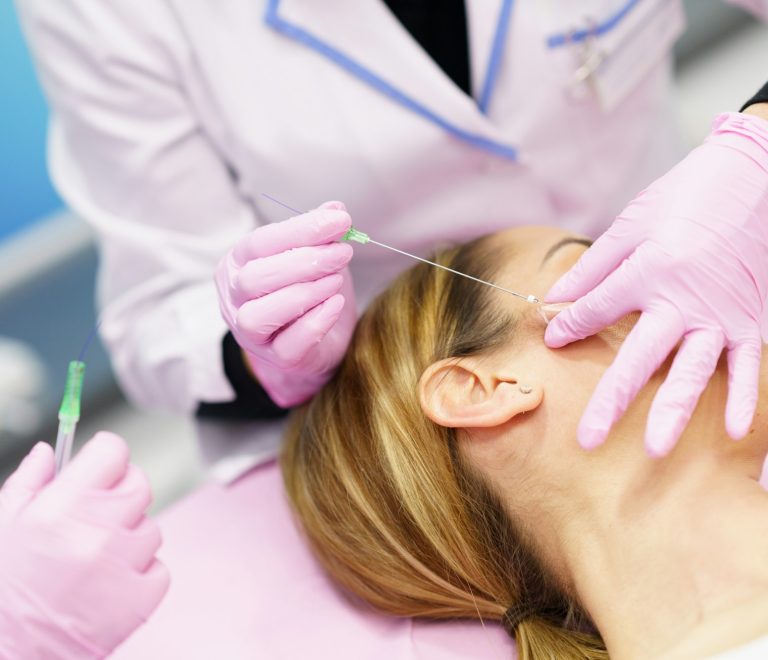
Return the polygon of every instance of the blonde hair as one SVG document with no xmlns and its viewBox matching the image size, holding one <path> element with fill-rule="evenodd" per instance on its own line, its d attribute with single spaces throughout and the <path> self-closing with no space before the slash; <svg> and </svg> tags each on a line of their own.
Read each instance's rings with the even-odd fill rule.
<svg viewBox="0 0 768 660">
<path fill-rule="evenodd" d="M 425 368 L 439 359 L 466 356 L 490 350 L 516 333 L 516 320 L 499 314 L 484 287 L 423 264 L 408 271 L 372 303 L 360 321 L 347 354 L 334 379 L 304 408 L 295 414 L 284 445 L 282 468 L 288 496 L 317 557 L 335 581 L 379 610 L 392 615 L 438 619 L 502 620 L 516 639 L 521 660 L 552 658 L 559 660 L 608 658 L 602 640 L 586 631 L 590 624 L 575 602 L 552 579 L 494 493 L 459 454 L 455 431 L 436 425 L 425 416 L 418 400 L 418 382 Z M 485 279 L 492 278 L 500 257 L 489 236 L 436 255 L 442 264 Z"/>
</svg>

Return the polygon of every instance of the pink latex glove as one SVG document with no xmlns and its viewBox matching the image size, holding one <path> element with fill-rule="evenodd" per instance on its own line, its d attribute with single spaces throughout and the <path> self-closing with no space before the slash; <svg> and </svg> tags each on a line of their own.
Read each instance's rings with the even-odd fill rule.
<svg viewBox="0 0 768 660">
<path fill-rule="evenodd" d="M 70 464 L 54 479 L 54 456 L 51 447 L 43 442 L 36 445 L 0 490 L 0 658 L 8 660 L 104 658 L 148 617 L 166 593 L 170 581 L 165 567 L 154 558 L 161 541 L 158 526 L 143 515 L 151 500 L 150 488 L 144 475 L 129 463 L 126 442 L 114 435 L 101 432 L 86 444 Z"/>
<path fill-rule="evenodd" d="M 743 437 L 749 430 L 756 406 L 762 344 L 760 331 L 768 283 L 768 121 L 735 112 L 717 116 L 708 139 L 669 172 L 638 195 L 570 271 L 561 278 L 545 297 L 547 302 L 576 301 L 549 324 L 544 340 L 554 349 L 593 334 L 635 310 L 643 313 L 598 385 L 584 413 L 578 429 L 578 440 L 587 449 L 603 443 L 610 429 L 651 376 L 683 339 L 668 375 L 655 396 L 646 428 L 645 443 L 649 454 L 661 457 L 671 450 L 681 434 L 713 372 L 723 348 L 728 350 L 729 391 L 725 417 L 726 430 L 734 440 Z"/>
<path fill-rule="evenodd" d="M 357 319 L 351 279 L 345 267 L 354 253 L 350 245 L 337 242 L 351 227 L 351 220 L 342 202 L 327 202 L 317 209 L 282 222 L 262 226 L 242 238 L 219 263 L 215 276 L 222 315 L 239 345 L 244 349 L 256 377 L 274 402 L 283 407 L 295 406 L 309 399 L 329 380 L 345 353 Z"/>
</svg>

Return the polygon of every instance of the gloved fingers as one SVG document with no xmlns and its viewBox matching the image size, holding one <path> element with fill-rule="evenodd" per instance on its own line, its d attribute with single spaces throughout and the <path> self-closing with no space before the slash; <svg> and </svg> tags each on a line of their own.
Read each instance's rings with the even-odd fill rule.
<svg viewBox="0 0 768 660">
<path fill-rule="evenodd" d="M 125 475 L 128 469 L 129 461 L 129 450 L 124 440 L 115 434 L 103 431 L 96 434 L 91 440 L 86 443 L 70 463 L 63 470 L 53 485 L 59 488 L 71 488 L 76 490 L 107 489 L 119 482 Z"/>
<path fill-rule="evenodd" d="M 235 305 L 241 305 L 248 300 L 255 299 L 295 283 L 314 281 L 331 274 L 338 272 L 346 266 L 353 256 L 352 246 L 346 243 L 334 243 L 318 246 L 297 248 L 261 259 L 249 261 L 237 272 L 233 301 Z"/>
<path fill-rule="evenodd" d="M 626 225 L 619 217 L 606 232 L 597 239 L 591 247 L 584 252 L 574 266 L 559 279 L 544 297 L 544 301 L 548 303 L 568 302 L 578 299 L 596 287 L 628 257 L 637 245 L 636 239 L 625 229 Z"/>
<path fill-rule="evenodd" d="M 152 493 L 150 484 L 144 472 L 135 465 L 130 464 L 123 479 L 109 489 L 92 489 L 81 494 L 75 502 L 76 509 L 73 513 L 78 519 L 106 526 L 117 526 L 130 529 L 136 526 L 143 518 L 146 511 L 152 502 Z"/>
<path fill-rule="evenodd" d="M 343 285 L 343 276 L 337 273 L 312 282 L 293 284 L 272 293 L 244 303 L 238 310 L 236 322 L 240 335 L 245 334 L 249 345 L 243 345 L 244 349 L 255 351 L 251 348 L 270 342 L 279 330 L 337 293 Z"/>
<path fill-rule="evenodd" d="M 47 484 L 51 481 L 55 473 L 55 462 L 53 448 L 45 442 L 38 442 L 25 457 L 15 471 L 8 477 L 0 490 L 0 517 L 7 520 L 15 515 Z"/>
<path fill-rule="evenodd" d="M 756 336 L 736 344 L 728 352 L 729 389 L 725 414 L 725 424 L 728 435 L 735 440 L 741 439 L 749 432 L 757 405 L 762 346 L 761 338 L 757 333 Z"/>
<path fill-rule="evenodd" d="M 638 322 L 626 338 L 612 364 L 606 371 L 598 384 L 587 406 L 577 429 L 577 437 L 580 445 L 586 449 L 595 448 L 604 442 L 612 426 L 622 415 L 641 389 L 670 353 L 684 332 L 683 320 L 676 310 L 672 309 L 665 313 L 643 313 Z"/>
<path fill-rule="evenodd" d="M 152 563 L 162 543 L 161 532 L 156 522 L 149 518 L 145 518 L 133 529 L 120 529 L 114 531 L 104 551 L 105 555 L 121 561 L 134 570 L 140 573 L 147 571 Z"/>
<path fill-rule="evenodd" d="M 645 448 L 651 456 L 660 457 L 667 455 L 673 448 L 691 418 L 700 397 L 716 368 L 725 340 L 723 333 L 718 330 L 701 329 L 689 332 L 685 337 L 675 357 L 668 375 L 655 396 L 649 413 L 645 436 Z"/>
<path fill-rule="evenodd" d="M 148 619 L 160 603 L 168 591 L 171 579 L 170 573 L 164 563 L 157 559 L 151 562 L 149 566 L 139 577 L 139 587 L 142 599 L 141 615 L 144 620 Z"/>
<path fill-rule="evenodd" d="M 336 294 L 315 307 L 299 318 L 276 336 L 272 344 L 272 350 L 281 363 L 288 367 L 296 366 L 308 353 L 322 341 L 338 320 L 342 312 L 345 302 L 344 295 Z"/>
<path fill-rule="evenodd" d="M 243 265 L 248 261 L 273 255 L 298 247 L 316 246 L 340 240 L 351 226 L 351 218 L 345 210 L 322 207 L 281 222 L 269 224 L 259 227 L 241 239 L 233 248 L 232 255 L 236 264 Z"/>
<path fill-rule="evenodd" d="M 631 257 L 595 288 L 584 295 L 554 317 L 548 325 L 545 334 L 545 344 L 552 348 L 559 348 L 574 341 L 580 340 L 596 333 L 619 320 L 636 309 L 631 292 L 638 286 L 634 262 Z"/>
<path fill-rule="evenodd" d="M 100 636 L 105 632 L 111 633 L 105 655 L 112 651 L 120 642 L 151 616 L 167 593 L 170 585 L 170 574 L 165 564 L 155 558 L 144 572 L 127 571 L 122 567 L 113 563 L 113 568 L 118 570 L 113 576 L 104 576 L 112 579 L 114 583 L 113 591 L 120 600 L 118 612 L 120 616 L 113 630 L 102 630 L 104 622 L 98 620 L 94 623 L 101 623 L 100 627 L 95 629 L 87 636 L 91 638 Z"/>
</svg>

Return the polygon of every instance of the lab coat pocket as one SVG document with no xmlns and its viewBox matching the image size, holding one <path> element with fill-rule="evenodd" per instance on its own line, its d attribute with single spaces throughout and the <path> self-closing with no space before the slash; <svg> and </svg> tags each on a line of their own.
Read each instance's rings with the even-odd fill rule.
<svg viewBox="0 0 768 660">
<path fill-rule="evenodd" d="M 545 44 L 555 64 L 562 68 L 565 75 L 564 86 L 569 96 L 574 100 L 596 97 L 604 112 L 610 112 L 625 100 L 637 86 L 667 58 L 675 42 L 685 29 L 685 18 L 681 0 L 561 0 L 550 0 L 544 4 L 543 23 L 545 27 Z"/>
</svg>

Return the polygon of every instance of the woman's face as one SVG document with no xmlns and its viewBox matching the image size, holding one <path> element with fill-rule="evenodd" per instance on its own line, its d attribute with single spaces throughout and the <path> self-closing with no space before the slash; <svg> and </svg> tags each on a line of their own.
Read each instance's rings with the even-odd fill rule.
<svg viewBox="0 0 768 660">
<path fill-rule="evenodd" d="M 543 381 L 546 397 L 568 406 L 558 412 L 561 428 L 566 428 L 575 435 L 575 427 L 562 423 L 569 419 L 578 419 L 595 387 L 639 317 L 638 313 L 631 314 L 593 336 L 560 349 L 548 349 L 543 341 L 546 326 L 536 306 L 506 294 L 497 293 L 498 305 L 514 317 L 521 320 L 519 331 L 513 334 L 506 346 L 494 354 L 494 359 L 521 364 L 520 369 L 534 379 Z M 531 293 L 541 299 L 556 281 L 572 267 L 591 244 L 589 240 L 553 227 L 532 226 L 511 229 L 494 237 L 499 243 L 499 253 L 505 261 L 496 278 L 499 285 L 527 295 Z M 725 404 L 725 362 L 723 358 L 710 384 L 707 397 L 723 400 L 716 403 L 718 407 Z M 663 381 L 671 362 L 671 355 L 638 398 L 638 406 L 649 405 L 657 388 Z M 768 385 L 768 365 L 763 364 L 760 384 L 762 389 Z M 709 408 L 709 419 L 718 418 L 718 428 L 722 426 L 720 409 Z M 761 399 L 757 413 L 767 412 L 765 402 Z"/>
<path fill-rule="evenodd" d="M 530 417 L 537 416 L 548 425 L 544 437 L 560 440 L 567 436 L 575 448 L 575 432 L 580 416 L 600 378 L 613 360 L 622 342 L 635 323 L 638 315 L 633 314 L 593 336 L 560 349 L 548 349 L 543 340 L 546 327 L 537 306 L 499 292 L 497 304 L 519 322 L 508 343 L 489 358 L 499 364 L 514 365 L 515 375 L 520 381 L 529 380 L 528 385 L 539 385 L 545 390 L 542 404 Z M 531 293 L 541 299 L 557 280 L 573 266 L 592 242 L 554 227 L 533 226 L 517 228 L 498 234 L 499 253 L 505 261 L 496 278 L 500 285 L 527 295 Z M 555 434 L 550 427 L 554 423 L 559 431 Z"/>
<path fill-rule="evenodd" d="M 727 368 L 722 360 L 677 448 L 666 459 L 652 459 L 644 451 L 643 438 L 650 404 L 669 367 L 669 359 L 654 376 L 612 430 L 603 446 L 588 453 L 576 444 L 577 424 L 596 386 L 639 315 L 633 314 L 594 336 L 559 349 L 548 349 L 543 340 L 545 325 L 534 305 L 498 292 L 498 305 L 519 321 L 508 343 L 477 361 L 478 373 L 488 373 L 499 382 L 506 381 L 533 388 L 536 405 L 492 428 L 471 428 L 468 424 L 460 435 L 462 453 L 502 491 L 510 494 L 511 507 L 520 506 L 514 514 L 537 516 L 537 500 L 528 501 L 530 493 L 562 489 L 565 500 L 578 488 L 588 497 L 591 491 L 605 499 L 606 480 L 614 480 L 619 488 L 624 482 L 651 483 L 659 474 L 689 469 L 700 461 L 716 458 L 718 465 L 748 464 L 758 478 L 766 450 L 764 441 L 756 439 L 768 437 L 764 400 L 760 402 L 754 430 L 748 442 L 734 443 L 727 438 L 722 421 L 727 393 Z M 590 243 L 554 227 L 523 227 L 498 234 L 499 252 L 505 260 L 495 282 L 512 290 L 542 298 L 559 277 L 571 268 Z M 761 387 L 768 383 L 768 369 L 762 369 Z"/>
</svg>

